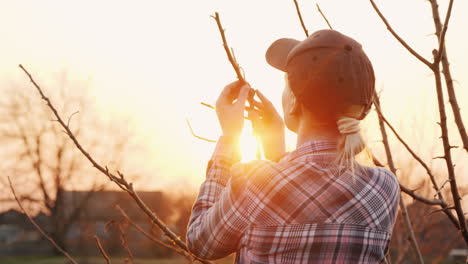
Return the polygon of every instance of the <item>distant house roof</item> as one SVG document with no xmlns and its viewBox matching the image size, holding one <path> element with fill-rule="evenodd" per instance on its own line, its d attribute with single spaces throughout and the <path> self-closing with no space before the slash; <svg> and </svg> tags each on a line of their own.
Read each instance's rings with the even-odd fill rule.
<svg viewBox="0 0 468 264">
<path fill-rule="evenodd" d="M 93 193 L 89 198 L 78 217 L 82 219 L 91 220 L 97 220 L 108 221 L 109 219 L 121 217 L 121 214 L 115 208 L 116 204 L 124 209 L 128 215 L 129 215 L 135 220 L 147 219 L 147 218 L 127 192 L 120 191 L 99 191 Z M 157 191 L 155 192 L 138 192 L 138 194 L 142 200 L 146 203 L 151 210 L 157 212 L 159 216 L 168 215 L 167 203 L 164 202 L 165 198 L 162 192 Z M 66 191 L 63 193 L 65 208 L 64 215 L 69 216 L 72 212 L 73 208 L 78 207 L 89 193 L 86 191 Z"/>
<path fill-rule="evenodd" d="M 11 209 L 0 214 L 0 224 L 17 224 L 24 223 L 25 219 L 26 221 L 26 216 L 21 212 L 18 211 L 14 209 Z"/>
</svg>

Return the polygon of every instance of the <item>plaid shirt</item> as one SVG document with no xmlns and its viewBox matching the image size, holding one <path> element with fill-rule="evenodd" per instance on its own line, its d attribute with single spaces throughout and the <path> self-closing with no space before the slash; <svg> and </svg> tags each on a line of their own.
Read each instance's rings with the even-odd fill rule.
<svg viewBox="0 0 468 264">
<path fill-rule="evenodd" d="M 353 177 L 350 169 L 336 165 L 336 143 L 332 141 L 315 141 L 307 142 L 283 158 L 278 163 L 260 160 L 244 164 L 239 163 L 240 157 L 234 144 L 229 139 L 221 137 L 207 169 L 205 182 L 201 186 L 198 197 L 194 205 L 189 223 L 187 237 L 187 245 L 190 251 L 204 259 L 217 259 L 236 252 L 236 263 L 385 263 L 385 253 L 388 248 L 399 202 L 399 187 L 396 177 L 385 168 L 356 166 Z"/>
</svg>

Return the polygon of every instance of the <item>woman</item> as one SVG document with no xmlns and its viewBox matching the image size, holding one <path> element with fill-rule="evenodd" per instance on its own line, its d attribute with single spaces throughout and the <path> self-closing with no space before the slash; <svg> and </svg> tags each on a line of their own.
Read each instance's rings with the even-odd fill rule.
<svg viewBox="0 0 468 264">
<path fill-rule="evenodd" d="M 245 104 L 251 90 L 250 85 L 235 82 L 225 87 L 216 104 L 217 115 L 223 131 L 207 169 L 207 175 L 193 208 L 187 235 L 187 247 L 200 258 L 217 259 L 236 252 L 236 263 L 384 263 L 395 219 L 399 196 L 399 187 L 396 177 L 386 169 L 360 165 L 355 160 L 355 155 L 362 151 L 365 145 L 359 133 L 359 123 L 369 112 L 375 92 L 375 80 L 372 65 L 358 42 L 336 31 L 322 30 L 316 32 L 303 41 L 288 39 L 277 40 L 267 49 L 266 58 L 269 64 L 286 73 L 286 84 L 282 99 L 284 122 L 271 103 L 257 90 L 260 101 L 253 102 L 253 107 L 246 108 Z M 255 161 L 241 165 L 238 141 L 243 125 L 243 114 L 245 109 L 249 111 L 255 129 L 261 137 L 267 161 Z M 284 151 L 284 125 L 297 134 L 297 149 L 289 154 Z"/>
</svg>

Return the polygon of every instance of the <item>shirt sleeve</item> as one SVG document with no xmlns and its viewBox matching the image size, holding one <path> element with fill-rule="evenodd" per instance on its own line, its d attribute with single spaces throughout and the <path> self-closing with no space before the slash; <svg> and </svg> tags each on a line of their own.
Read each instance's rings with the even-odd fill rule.
<svg viewBox="0 0 468 264">
<path fill-rule="evenodd" d="M 217 144 L 216 148 L 208 165 L 206 173 L 206 179 L 203 183 L 200 188 L 199 194 L 194 204 L 189 222 L 186 240 L 188 249 L 198 257 L 206 259 L 216 259 L 224 257 L 236 251 L 241 237 L 249 223 L 248 215 L 246 211 L 248 207 L 243 205 L 242 199 L 235 199 L 235 194 L 230 181 L 232 171 L 231 167 L 240 161 L 240 155 L 237 142 L 231 138 L 221 137 Z"/>
</svg>

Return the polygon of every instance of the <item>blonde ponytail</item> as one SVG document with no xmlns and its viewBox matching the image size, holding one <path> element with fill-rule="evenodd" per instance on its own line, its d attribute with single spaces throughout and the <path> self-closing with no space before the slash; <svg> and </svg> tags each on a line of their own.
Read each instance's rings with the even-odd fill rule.
<svg viewBox="0 0 468 264">
<path fill-rule="evenodd" d="M 354 175 L 355 163 L 355 156 L 361 152 L 367 147 L 360 133 L 360 122 L 357 118 L 363 110 L 363 107 L 358 105 L 351 105 L 337 120 L 337 126 L 339 131 L 342 136 L 338 144 L 338 164 L 342 166 L 349 167 Z"/>
</svg>

